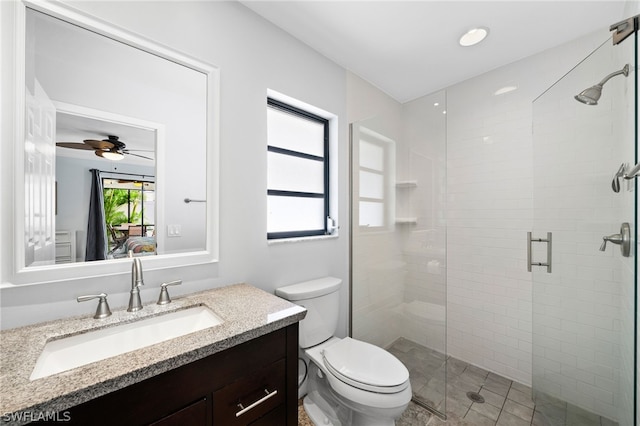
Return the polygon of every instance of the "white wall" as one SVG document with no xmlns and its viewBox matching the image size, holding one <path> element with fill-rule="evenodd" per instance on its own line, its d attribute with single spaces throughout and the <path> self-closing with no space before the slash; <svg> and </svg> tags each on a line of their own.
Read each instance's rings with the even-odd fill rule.
<svg viewBox="0 0 640 426">
<path fill-rule="evenodd" d="M 346 75 L 344 70 L 235 2 L 77 2 L 73 6 L 199 59 L 221 68 L 220 112 L 220 263 L 144 273 L 146 285 L 142 293 L 144 303 L 156 299 L 160 282 L 183 278 L 184 284 L 173 291 L 176 295 L 239 282 L 247 282 L 270 292 L 279 286 L 326 275 L 340 276 L 347 284 L 348 226 Z M 266 96 L 268 87 L 335 114 L 339 117 L 338 159 L 332 164 L 338 169 L 339 185 L 336 196 L 339 207 L 338 221 L 341 226 L 339 238 L 288 244 L 266 245 Z M 6 328 L 76 314 L 89 314 L 95 307 L 75 303 L 76 296 L 97 291 L 108 292 L 112 308 L 126 306 L 130 279 L 126 273 L 121 275 L 40 285 L 33 287 L 3 288 L 1 292 L 2 327 Z M 2 112 L 1 178 L 2 194 L 0 248 L 2 254 L 12 252 L 12 163 L 11 128 L 13 111 L 5 96 L 12 92 L 10 65 L 12 2 L 2 2 Z M 348 311 L 348 285 L 342 288 L 339 334 L 346 334 Z M 7 256 L 2 256 L 2 277 L 5 282 L 12 266 Z"/>
</svg>

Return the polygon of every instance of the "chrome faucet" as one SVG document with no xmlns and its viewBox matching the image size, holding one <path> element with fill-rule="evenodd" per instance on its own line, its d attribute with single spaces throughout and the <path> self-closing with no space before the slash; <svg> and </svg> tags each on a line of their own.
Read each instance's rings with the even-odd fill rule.
<svg viewBox="0 0 640 426">
<path fill-rule="evenodd" d="M 133 258 L 133 254 L 132 251 L 129 251 L 129 257 L 133 259 L 131 279 L 131 287 L 129 303 L 127 311 L 130 312 L 134 312 L 142 309 L 139 286 L 144 285 L 143 277 L 141 260 L 138 258 Z"/>
</svg>

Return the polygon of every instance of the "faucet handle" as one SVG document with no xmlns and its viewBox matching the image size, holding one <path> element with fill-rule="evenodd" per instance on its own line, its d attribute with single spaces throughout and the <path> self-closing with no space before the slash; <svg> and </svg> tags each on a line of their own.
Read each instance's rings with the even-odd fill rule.
<svg viewBox="0 0 640 426">
<path fill-rule="evenodd" d="M 96 295 L 89 295 L 81 296 L 77 297 L 77 302 L 82 302 L 94 299 L 99 298 L 99 302 L 94 317 L 96 319 L 100 319 L 105 318 L 113 314 L 112 313 L 109 307 L 107 300 L 107 294 L 103 293 Z"/>
<path fill-rule="evenodd" d="M 158 305 L 164 305 L 170 303 L 171 303 L 171 299 L 168 293 L 167 288 L 169 286 L 178 285 L 182 284 L 182 280 L 177 280 L 173 281 L 164 283 L 161 284 L 161 290 L 158 301 L 157 302 Z"/>
</svg>

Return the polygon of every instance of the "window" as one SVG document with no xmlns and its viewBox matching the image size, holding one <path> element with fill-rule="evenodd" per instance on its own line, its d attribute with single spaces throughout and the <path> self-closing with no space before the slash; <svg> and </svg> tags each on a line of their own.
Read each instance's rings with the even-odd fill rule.
<svg viewBox="0 0 640 426">
<path fill-rule="evenodd" d="M 155 226 L 155 182 L 125 179 L 103 178 L 103 194 L 106 225 L 109 231 L 110 243 L 115 246 L 118 242 L 118 235 L 123 237 L 153 235 Z"/>
<path fill-rule="evenodd" d="M 390 165 L 392 152 L 394 144 L 391 140 L 369 129 L 361 127 L 359 131 L 358 150 L 359 154 L 358 161 L 358 180 L 359 226 L 373 230 L 380 229 L 388 225 L 390 221 L 390 181 L 392 173 Z"/>
<path fill-rule="evenodd" d="M 272 98 L 268 98 L 267 107 L 268 172 L 267 185 L 268 216 L 267 221 L 267 239 L 275 239 L 323 235 L 328 234 L 329 208 L 329 120 Z"/>
</svg>

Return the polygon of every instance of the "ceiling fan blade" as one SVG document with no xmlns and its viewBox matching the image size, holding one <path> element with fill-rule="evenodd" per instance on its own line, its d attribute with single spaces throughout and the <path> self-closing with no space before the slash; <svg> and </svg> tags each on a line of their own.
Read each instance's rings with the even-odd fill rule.
<svg viewBox="0 0 640 426">
<path fill-rule="evenodd" d="M 95 149 L 85 143 L 65 142 L 57 142 L 56 145 L 57 146 L 65 148 L 77 149 L 86 150 L 91 150 Z"/>
<path fill-rule="evenodd" d="M 146 159 L 153 161 L 155 160 L 152 158 L 141 155 L 135 154 L 129 152 L 125 152 L 125 154 L 134 156 Z"/>
<path fill-rule="evenodd" d="M 155 152 L 155 150 L 150 150 L 132 149 L 123 149 L 125 150 L 121 150 L 126 153 L 135 152 Z"/>
<path fill-rule="evenodd" d="M 114 148 L 115 145 L 113 143 L 106 141 L 89 139 L 82 141 L 93 149 L 95 149 L 108 150 Z"/>
</svg>

